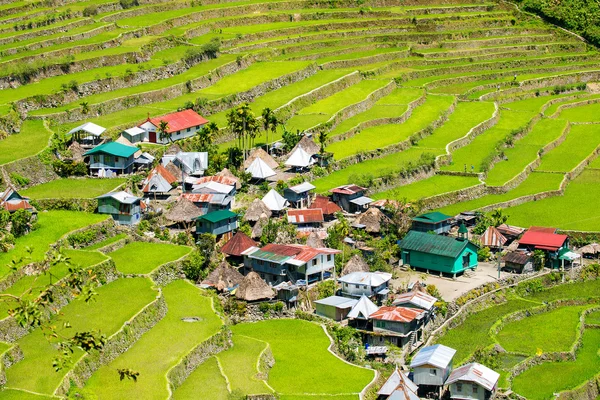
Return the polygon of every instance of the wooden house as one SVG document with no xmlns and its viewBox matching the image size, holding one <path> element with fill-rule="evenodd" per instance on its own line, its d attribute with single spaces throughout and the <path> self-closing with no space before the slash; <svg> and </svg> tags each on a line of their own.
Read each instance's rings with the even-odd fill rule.
<svg viewBox="0 0 600 400">
<path fill-rule="evenodd" d="M 528 251 L 541 250 L 545 252 L 547 256 L 547 261 L 550 266 L 554 268 L 560 267 L 561 261 L 559 258 L 561 252 L 568 251 L 569 241 L 568 236 L 563 234 L 556 234 L 556 228 L 535 227 L 535 226 L 527 230 L 519 240 L 519 249 L 523 249 Z"/>
<path fill-rule="evenodd" d="M 452 217 L 447 215 L 440 212 L 431 212 L 423 214 L 417 216 L 412 219 L 412 230 L 420 232 L 434 232 L 437 234 L 441 234 L 448 233 L 452 226 Z"/>
<path fill-rule="evenodd" d="M 316 314 L 328 318 L 338 321 L 345 319 L 352 309 L 358 302 L 358 300 L 339 296 L 332 296 L 315 301 Z"/>
<path fill-rule="evenodd" d="M 332 200 L 341 207 L 344 211 L 352 213 L 364 211 L 373 200 L 365 196 L 366 188 L 351 184 L 338 187 L 331 190 L 332 194 Z"/>
<path fill-rule="evenodd" d="M 534 268 L 533 267 L 533 261 L 530 253 L 519 251 L 511 251 L 506 254 L 503 258 L 504 264 L 504 268 L 509 271 L 513 272 L 522 273 L 532 272 Z"/>
<path fill-rule="evenodd" d="M 200 130 L 202 126 L 210 122 L 191 109 L 185 110 L 157 117 L 149 118 L 143 123 L 138 126 L 146 132 L 141 136 L 141 140 L 156 143 L 166 144 L 172 141 L 178 140 L 194 136 L 196 132 Z M 168 137 L 161 138 L 159 131 L 160 125 L 162 121 L 167 122 L 168 126 L 166 133 Z"/>
<path fill-rule="evenodd" d="M 486 400 L 490 399 L 496 390 L 500 374 L 485 366 L 478 363 L 470 363 L 453 370 L 446 381 L 445 385 L 449 387 L 451 399 L 462 400 Z"/>
<path fill-rule="evenodd" d="M 220 210 L 211 212 L 196 218 L 196 234 L 207 233 L 215 235 L 218 240 L 223 237 L 230 237 L 233 235 L 233 231 L 238 228 L 238 215 L 230 210 Z"/>
<path fill-rule="evenodd" d="M 304 183 L 284 189 L 283 197 L 288 201 L 291 207 L 296 208 L 307 208 L 311 206 L 312 198 L 312 192 L 315 188 L 315 186 L 308 182 L 304 182 Z"/>
<path fill-rule="evenodd" d="M 369 335 L 368 341 L 372 345 L 381 345 L 387 342 L 402 348 L 407 345 L 414 345 L 420 341 L 426 313 L 425 311 L 419 309 L 391 306 L 385 306 L 380 308 L 368 317 L 372 322 L 374 335 Z"/>
<path fill-rule="evenodd" d="M 136 147 L 128 146 L 115 142 L 108 142 L 87 151 L 84 156 L 89 158 L 89 164 L 90 174 L 102 176 L 104 171 L 109 170 L 117 174 L 127 174 L 133 172 L 134 162 L 134 154 L 140 150 Z"/>
<path fill-rule="evenodd" d="M 97 197 L 98 203 L 98 213 L 105 214 L 110 214 L 117 223 L 123 225 L 131 225 L 139 223 L 141 219 L 142 211 L 141 199 L 126 192 L 120 191 L 105 194 L 101 196 Z"/>
<path fill-rule="evenodd" d="M 298 230 L 308 230 L 318 228 L 322 226 L 324 219 L 321 209 L 297 209 L 293 210 L 287 210 L 287 218 L 288 222 L 295 225 Z"/>
<path fill-rule="evenodd" d="M 376 297 L 380 300 L 384 299 L 389 292 L 389 282 L 392 277 L 392 273 L 379 272 L 353 272 L 349 274 L 341 276 L 338 281 L 341 285 L 341 291 L 345 296 L 358 297 L 365 295 L 368 297 Z"/>
<path fill-rule="evenodd" d="M 401 250 L 401 256 L 404 263 L 409 265 L 414 268 L 418 268 L 427 272 L 432 271 L 449 274 L 454 276 L 469 269 L 474 269 L 478 266 L 477 254 L 478 246 L 469 241 L 465 237 L 454 238 L 415 231 L 410 231 L 399 243 Z"/>
<path fill-rule="evenodd" d="M 422 348 L 412 359 L 410 366 L 413 370 L 413 382 L 420 386 L 431 386 L 442 387 L 445 383 L 452 369 L 453 358 L 456 353 L 456 350 L 440 344 L 435 345 Z"/>
</svg>

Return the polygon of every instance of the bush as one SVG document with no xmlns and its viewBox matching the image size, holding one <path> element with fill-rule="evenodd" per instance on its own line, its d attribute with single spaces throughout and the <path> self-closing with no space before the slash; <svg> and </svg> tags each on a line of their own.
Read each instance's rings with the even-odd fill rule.
<svg viewBox="0 0 600 400">
<path fill-rule="evenodd" d="M 86 164 L 82 162 L 69 161 L 55 160 L 52 164 L 53 169 L 60 177 L 79 176 L 86 176 L 88 172 L 88 168 Z"/>
<path fill-rule="evenodd" d="M 477 253 L 478 261 L 489 261 L 491 257 L 491 252 L 489 247 L 482 247 L 484 248 L 480 248 Z"/>
<path fill-rule="evenodd" d="M 19 209 L 11 215 L 12 228 L 11 232 L 14 237 L 19 237 L 24 235 L 30 230 L 32 226 L 31 222 L 32 218 L 32 214 L 24 209 Z"/>
<path fill-rule="evenodd" d="M 12 182 L 18 186 L 25 186 L 29 184 L 31 180 L 15 172 L 14 172 L 10 174 L 10 178 Z"/>
<path fill-rule="evenodd" d="M 88 17 L 94 16 L 98 14 L 98 9 L 96 5 L 91 5 L 84 8 L 83 12 L 83 16 Z"/>
<path fill-rule="evenodd" d="M 205 268 L 206 259 L 203 254 L 198 251 L 193 251 L 183 262 L 183 271 L 187 278 L 193 282 L 197 282 L 205 278 L 208 274 L 208 272 Z"/>
<path fill-rule="evenodd" d="M 67 241 L 69 242 L 70 246 L 74 247 L 78 245 L 85 245 L 89 244 L 94 241 L 97 237 L 97 232 L 93 230 L 85 230 L 87 231 L 77 232 L 72 234 L 67 237 Z"/>
<path fill-rule="evenodd" d="M 139 1 L 137 0 L 120 0 L 119 2 L 122 8 L 124 9 L 128 9 L 139 5 Z"/>
</svg>

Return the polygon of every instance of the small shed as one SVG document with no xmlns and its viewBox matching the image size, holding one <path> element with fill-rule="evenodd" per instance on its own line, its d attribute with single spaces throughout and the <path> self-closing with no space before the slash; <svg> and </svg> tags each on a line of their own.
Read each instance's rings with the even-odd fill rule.
<svg viewBox="0 0 600 400">
<path fill-rule="evenodd" d="M 445 384 L 450 387 L 450 399 L 463 400 L 488 400 L 496 390 L 499 377 L 498 373 L 487 367 L 478 363 L 469 363 L 452 371 Z"/>
<path fill-rule="evenodd" d="M 420 232 L 434 232 L 438 234 L 448 233 L 452 226 L 452 217 L 448 215 L 444 214 L 440 212 L 431 212 L 419 215 L 413 218 L 412 226 L 412 230 Z"/>
<path fill-rule="evenodd" d="M 312 196 L 311 192 L 315 189 L 315 186 L 308 182 L 305 182 L 298 185 L 293 186 L 285 189 L 283 195 L 289 202 L 291 207 L 298 208 L 305 208 L 310 207 L 312 200 Z"/>
<path fill-rule="evenodd" d="M 453 358 L 456 353 L 456 350 L 440 344 L 435 345 L 422 348 L 413 358 L 410 366 L 413 370 L 413 381 L 418 385 L 440 386 L 444 385 L 452 369 Z"/>
<path fill-rule="evenodd" d="M 165 215 L 166 219 L 175 223 L 183 225 L 185 229 L 189 229 L 195 220 L 203 214 L 203 210 L 195 206 L 193 202 L 184 197 L 179 197 L 176 203 L 172 207 Z"/>
<path fill-rule="evenodd" d="M 250 174 L 253 179 L 260 180 L 265 180 L 268 178 L 276 175 L 275 171 L 270 167 L 260 158 L 255 158 L 253 162 L 246 168 L 245 172 Z"/>
<path fill-rule="evenodd" d="M 499 249 L 503 247 L 507 243 L 508 239 L 503 235 L 499 232 L 497 228 L 493 226 L 489 226 L 481 237 L 480 240 L 482 246 L 491 248 L 495 249 Z"/>
<path fill-rule="evenodd" d="M 511 251 L 506 254 L 503 258 L 505 264 L 504 268 L 512 272 L 525 273 L 533 271 L 533 261 L 529 253 L 520 251 Z"/>
<path fill-rule="evenodd" d="M 83 124 L 74 128 L 66 134 L 71 137 L 73 141 L 76 141 L 81 144 L 85 146 L 92 146 L 97 145 L 100 141 L 100 136 L 107 129 L 103 127 L 91 122 L 87 122 Z"/>
<path fill-rule="evenodd" d="M 240 284 L 235 293 L 236 298 L 250 302 L 254 301 L 270 299 L 275 296 L 274 290 L 260 277 L 258 273 L 252 271 L 247 274 Z"/>
<path fill-rule="evenodd" d="M 137 126 L 124 130 L 121 135 L 125 138 L 132 143 L 135 143 L 144 141 L 144 139 L 148 140 L 148 137 L 145 130 Z"/>
<path fill-rule="evenodd" d="M 267 205 L 260 199 L 255 199 L 250 205 L 243 216 L 243 220 L 251 222 L 257 222 L 263 215 L 268 218 L 272 216 L 272 212 Z"/>
<path fill-rule="evenodd" d="M 259 147 L 255 147 L 250 153 L 248 157 L 244 162 L 243 166 L 246 170 L 253 164 L 255 163 L 256 159 L 259 159 L 271 169 L 276 169 L 279 165 L 275 159 L 269 155 L 266 151 Z"/>
<path fill-rule="evenodd" d="M 217 211 L 214 211 L 196 218 L 196 234 L 205 233 L 210 233 L 217 236 L 217 238 L 225 236 L 231 236 L 233 231 L 238 228 L 238 215 L 230 210 L 221 210 Z"/>
<path fill-rule="evenodd" d="M 290 155 L 288 159 L 285 161 L 285 165 L 297 169 L 304 169 L 308 168 L 313 165 L 316 161 L 311 154 L 307 153 L 301 146 L 298 146 Z"/>
<path fill-rule="evenodd" d="M 318 315 L 338 321 L 345 319 L 352 309 L 358 302 L 358 300 L 337 296 L 332 296 L 315 301 L 316 313 Z"/>
</svg>

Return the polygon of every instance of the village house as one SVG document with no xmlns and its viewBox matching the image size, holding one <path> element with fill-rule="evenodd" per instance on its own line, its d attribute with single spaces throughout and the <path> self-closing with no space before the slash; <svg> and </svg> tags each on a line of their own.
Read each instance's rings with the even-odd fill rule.
<svg viewBox="0 0 600 400">
<path fill-rule="evenodd" d="M 164 199 L 170 196 L 178 181 L 177 177 L 174 176 L 161 165 L 158 165 L 149 172 L 147 176 L 142 182 L 142 189 L 141 189 L 145 196 L 154 198 L 155 199 Z"/>
<path fill-rule="evenodd" d="M 436 345 L 425 347 L 419 350 L 412 360 L 410 366 L 413 371 L 413 382 L 426 391 L 435 391 L 441 393 L 444 385 L 452 370 L 453 364 L 453 358 L 457 351 L 441 344 Z"/>
<path fill-rule="evenodd" d="M 9 186 L 2 192 L 0 192 L 0 209 L 4 209 L 10 213 L 14 213 L 18 210 L 23 209 L 32 213 L 36 214 L 37 210 L 29 203 L 29 198 L 21 196 L 13 186 Z"/>
<path fill-rule="evenodd" d="M 528 229 L 519 240 L 519 249 L 522 249 L 531 252 L 535 250 L 541 250 L 545 252 L 547 256 L 548 264 L 553 268 L 557 268 L 561 266 L 561 261 L 560 256 L 568 252 L 569 252 L 569 239 L 567 235 L 561 234 L 556 234 L 556 228 L 551 228 L 537 227 L 533 226 Z"/>
<path fill-rule="evenodd" d="M 262 199 L 263 202 L 272 213 L 274 215 L 279 216 L 282 211 L 286 209 L 289 205 L 288 201 L 276 191 L 272 188 Z"/>
<path fill-rule="evenodd" d="M 503 258 L 504 264 L 504 269 L 516 273 L 524 273 L 533 272 L 533 261 L 530 253 L 522 251 L 511 251 L 506 254 Z"/>
<path fill-rule="evenodd" d="M 230 195 L 235 195 L 237 191 L 241 186 L 238 179 L 233 176 L 215 175 L 210 176 L 206 176 L 198 178 L 191 178 L 192 182 L 192 190 L 195 191 L 206 187 L 213 190 L 212 193 L 221 192 Z M 212 186 L 212 184 L 218 184 L 224 186 Z"/>
<path fill-rule="evenodd" d="M 332 201 L 327 197 L 319 195 L 316 195 L 313 201 L 312 200 L 311 208 L 316 209 L 321 209 L 324 217 L 325 221 L 330 221 L 334 219 L 337 212 L 341 212 L 343 210 L 337 204 Z"/>
<path fill-rule="evenodd" d="M 288 280 L 299 285 L 322 280 L 331 276 L 331 272 L 335 266 L 334 257 L 341 251 L 328 248 L 314 248 L 304 245 L 269 244 L 259 249 L 251 249 L 244 254 L 244 264 L 246 273 L 254 270 L 266 281 L 275 285 Z"/>
<path fill-rule="evenodd" d="M 90 122 L 85 123 L 76 127 L 69 131 L 66 135 L 68 137 L 74 142 L 78 142 L 82 147 L 86 148 L 90 148 L 95 146 L 99 144 L 102 140 L 100 137 L 106 128 Z"/>
<path fill-rule="evenodd" d="M 315 301 L 316 314 L 336 321 L 340 321 L 346 318 L 352 309 L 358 302 L 358 300 L 334 295 L 326 298 Z"/>
<path fill-rule="evenodd" d="M 312 198 L 312 192 L 315 188 L 315 186 L 308 182 L 305 182 L 285 189 L 283 194 L 284 198 L 288 201 L 291 207 L 296 208 L 307 208 L 311 206 Z"/>
<path fill-rule="evenodd" d="M 373 200 L 365 196 L 366 188 L 351 184 L 338 187 L 331 190 L 332 194 L 332 200 L 337 204 L 345 211 L 350 213 L 363 212 Z"/>
<path fill-rule="evenodd" d="M 437 234 L 444 234 L 449 232 L 452 226 L 452 217 L 442 213 L 438 212 L 431 212 L 423 214 L 417 216 L 412 219 L 412 230 L 420 232 L 434 232 Z"/>
<path fill-rule="evenodd" d="M 201 287 L 206 288 L 213 288 L 220 292 L 230 292 L 238 288 L 244 279 L 244 276 L 238 272 L 238 270 L 234 268 L 225 261 L 222 261 L 201 283 Z"/>
<path fill-rule="evenodd" d="M 422 270 L 428 271 L 434 271 L 455 276 L 469 269 L 475 269 L 478 265 L 477 254 L 478 246 L 469 241 L 463 236 L 454 238 L 414 231 L 409 231 L 407 235 L 399 242 L 403 263 Z"/>
<path fill-rule="evenodd" d="M 425 311 L 419 309 L 391 306 L 383 306 L 369 316 L 369 319 L 372 323 L 374 334 L 368 334 L 368 341 L 370 345 L 382 345 L 386 343 L 390 343 L 399 347 L 403 347 L 407 345 L 414 346 L 421 340 L 422 332 L 426 315 Z"/>
<path fill-rule="evenodd" d="M 296 225 L 298 230 L 307 230 L 316 229 L 322 226 L 324 220 L 322 212 L 320 209 L 297 209 L 293 210 L 287 210 L 287 219 L 289 223 Z"/>
<path fill-rule="evenodd" d="M 143 129 L 137 126 L 124 130 L 121 134 L 121 138 L 122 137 L 126 139 L 132 143 L 136 143 L 145 141 L 147 142 L 148 141 L 148 137 L 147 132 Z"/>
<path fill-rule="evenodd" d="M 389 292 L 389 282 L 392 277 L 392 273 L 378 272 L 353 272 L 349 274 L 341 276 L 338 280 L 341 285 L 341 291 L 343 295 L 350 297 L 358 297 L 365 295 L 368 297 L 374 297 L 380 301 L 386 298 Z"/>
<path fill-rule="evenodd" d="M 134 162 L 134 154 L 140 150 L 136 147 L 128 146 L 115 142 L 108 142 L 93 148 L 84 153 L 84 156 L 89 157 L 89 167 L 91 175 L 105 176 L 109 176 L 113 173 L 118 174 L 128 174 L 133 172 Z"/>
<path fill-rule="evenodd" d="M 377 393 L 378 395 L 378 400 L 418 400 L 421 398 L 417 395 L 418 391 L 418 386 L 410 380 L 406 372 L 399 371 L 397 367 Z"/>
<path fill-rule="evenodd" d="M 433 318 L 435 310 L 435 304 L 438 300 L 437 298 L 419 290 L 412 290 L 412 291 L 405 293 L 396 296 L 392 304 L 395 306 L 407 308 L 413 308 L 425 311 L 424 325 L 426 324 Z"/>
<path fill-rule="evenodd" d="M 257 157 L 245 170 L 245 172 L 250 174 L 252 178 L 259 181 L 261 180 L 265 180 L 276 175 L 276 172 L 264 162 L 261 158 Z"/>
<path fill-rule="evenodd" d="M 148 117 L 146 121 L 138 126 L 145 131 L 145 134 L 137 136 L 141 137 L 141 141 L 147 141 L 151 143 L 155 143 L 166 144 L 170 142 L 194 136 L 201 127 L 210 122 L 191 109 L 185 110 L 153 118 Z M 166 133 L 167 137 L 160 137 L 160 125 L 162 121 L 167 122 L 168 126 Z"/>
<path fill-rule="evenodd" d="M 296 171 L 302 171 L 307 169 L 314 164 L 316 161 L 314 157 L 303 149 L 302 146 L 297 146 L 291 153 L 287 160 L 285 161 L 285 165 L 291 168 Z"/>
<path fill-rule="evenodd" d="M 192 202 L 193 204 L 201 210 L 202 214 L 205 214 L 217 211 L 224 210 L 231 210 L 233 198 L 232 196 L 228 196 L 224 194 L 200 193 L 183 193 L 181 196 Z"/>
<path fill-rule="evenodd" d="M 470 363 L 453 370 L 444 385 L 449 386 L 451 399 L 462 400 L 486 400 L 490 399 L 496 390 L 498 381 L 500 375 L 496 372 L 485 366 L 478 363 Z"/>
<path fill-rule="evenodd" d="M 117 223 L 123 225 L 133 225 L 140 222 L 143 209 L 142 199 L 132 195 L 124 191 L 113 192 L 97 197 L 98 203 L 98 213 L 103 214 L 110 214 Z"/>
<path fill-rule="evenodd" d="M 499 232 L 497 228 L 493 226 L 489 226 L 480 238 L 480 242 L 482 247 L 487 247 L 494 250 L 501 250 L 504 245 L 509 241 L 503 234 Z"/>
<path fill-rule="evenodd" d="M 251 239 L 247 235 L 240 231 L 237 231 L 233 236 L 221 249 L 221 252 L 226 255 L 231 263 L 239 264 L 243 264 L 243 254 L 247 251 L 252 248 L 258 248 L 258 243 Z"/>
<path fill-rule="evenodd" d="M 168 224 L 171 229 L 182 229 L 189 232 L 195 225 L 197 218 L 204 214 L 202 209 L 195 206 L 194 203 L 182 196 L 180 196 L 170 209 L 166 212 L 165 217 L 169 222 Z"/>
<path fill-rule="evenodd" d="M 169 163 L 173 163 L 182 173 L 188 176 L 202 176 L 208 167 L 208 153 L 204 152 L 184 152 L 180 151 L 175 154 L 164 154 L 161 160 L 162 165 L 166 167 Z"/>
<path fill-rule="evenodd" d="M 220 210 L 218 211 L 213 211 L 196 218 L 196 234 L 209 233 L 214 235 L 217 237 L 217 241 L 224 237 L 227 241 L 233 235 L 233 231 L 238 228 L 238 215 L 230 210 Z"/>
<path fill-rule="evenodd" d="M 208 181 L 197 184 L 193 184 L 192 193 L 200 193 L 219 194 L 223 194 L 227 196 L 232 197 L 236 194 L 236 190 L 235 185 L 229 185 L 217 182 L 218 181 Z"/>
</svg>

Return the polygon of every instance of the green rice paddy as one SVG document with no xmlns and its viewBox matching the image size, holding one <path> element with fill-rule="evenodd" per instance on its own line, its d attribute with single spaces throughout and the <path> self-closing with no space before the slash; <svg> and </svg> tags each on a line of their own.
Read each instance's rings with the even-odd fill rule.
<svg viewBox="0 0 600 400">
<path fill-rule="evenodd" d="M 108 254 L 113 260 L 118 270 L 125 274 L 147 274 L 153 271 L 158 267 L 169 262 L 176 261 L 187 254 L 192 250 L 188 247 L 164 243 L 138 242 L 132 242 L 127 244 L 123 247 Z"/>
<path fill-rule="evenodd" d="M 97 179 L 86 178 L 80 179 L 69 178 L 67 179 L 58 179 L 44 184 L 38 185 L 22 191 L 21 194 L 32 199 L 54 199 L 58 198 L 65 199 L 78 199 L 93 198 L 112 191 L 127 181 L 125 178 Z"/>
</svg>

